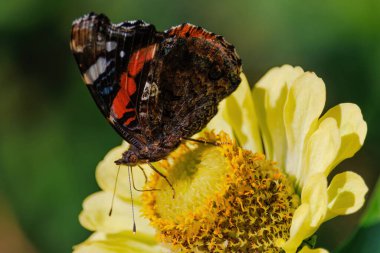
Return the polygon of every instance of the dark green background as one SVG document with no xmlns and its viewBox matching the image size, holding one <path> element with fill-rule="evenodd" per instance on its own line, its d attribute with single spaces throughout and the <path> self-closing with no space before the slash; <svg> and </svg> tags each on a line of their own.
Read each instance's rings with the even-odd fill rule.
<svg viewBox="0 0 380 253">
<path fill-rule="evenodd" d="M 59 253 L 70 252 L 73 245 L 82 241 L 90 234 L 79 225 L 77 218 L 84 198 L 98 189 L 94 179 L 94 168 L 110 148 L 122 141 L 99 113 L 80 77 L 78 70 L 69 48 L 71 21 L 89 11 L 104 12 L 116 23 L 124 20 L 141 19 L 154 24 L 159 31 L 184 22 L 191 22 L 223 35 L 235 45 L 242 59 L 245 72 L 252 85 L 271 67 L 285 64 L 300 65 L 306 70 L 314 71 L 325 81 L 327 88 L 327 108 L 342 102 L 353 102 L 361 107 L 369 128 L 365 145 L 355 157 L 343 163 L 336 171 L 349 169 L 361 173 L 372 191 L 380 171 L 377 163 L 380 138 L 380 1 L 301 1 L 261 0 L 224 1 L 220 0 L 206 1 L 157 1 L 153 0 L 125 1 L 100 0 L 88 1 L 13 0 L 0 2 L 0 216 L 0 252 L 9 253 L 49 252 Z M 334 250 L 355 231 L 359 218 L 359 214 L 335 219 L 322 227 L 319 233 L 318 246 Z M 369 240 L 380 253 L 380 247 L 371 238 L 373 232 L 365 234 L 359 232 L 365 239 L 353 240 L 352 252 L 367 252 L 365 242 Z M 4 238 L 11 238 L 14 250 L 5 250 Z M 22 246 L 22 240 L 28 240 L 32 248 Z M 379 235 L 379 225 L 375 229 Z"/>
</svg>

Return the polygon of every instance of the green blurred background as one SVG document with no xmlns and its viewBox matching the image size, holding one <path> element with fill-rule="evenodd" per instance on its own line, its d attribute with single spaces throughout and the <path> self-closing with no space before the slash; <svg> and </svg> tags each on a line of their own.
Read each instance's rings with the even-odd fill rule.
<svg viewBox="0 0 380 253">
<path fill-rule="evenodd" d="M 69 48 L 70 31 L 72 20 L 90 11 L 104 12 L 116 23 L 126 20 L 141 19 L 154 24 L 159 31 L 184 22 L 191 22 L 223 35 L 235 45 L 242 59 L 245 72 L 252 85 L 271 67 L 285 64 L 300 65 L 306 70 L 314 71 L 325 81 L 327 88 L 327 108 L 342 102 L 353 102 L 361 107 L 369 128 L 365 145 L 355 157 L 341 164 L 336 171 L 354 170 L 364 177 L 372 193 L 380 171 L 376 162 L 379 156 L 378 147 L 380 140 L 380 1 L 373 0 L 353 1 L 285 1 L 275 0 L 207 1 L 105 0 L 61 1 L 39 0 L 14 0 L 0 2 L 0 221 L 0 253 L 59 253 L 70 252 L 72 246 L 84 240 L 90 233 L 79 225 L 77 218 L 84 198 L 98 189 L 94 177 L 95 166 L 110 148 L 119 144 L 122 140 L 108 125 L 96 107 L 83 83 Z M 360 219 L 361 213 L 335 219 L 322 227 L 319 233 L 318 245 L 334 251 L 350 240 L 343 252 L 380 252 L 380 246 L 373 237 L 380 238 L 379 200 L 373 199 L 371 208 L 364 208 L 371 217 L 367 219 Z"/>
</svg>

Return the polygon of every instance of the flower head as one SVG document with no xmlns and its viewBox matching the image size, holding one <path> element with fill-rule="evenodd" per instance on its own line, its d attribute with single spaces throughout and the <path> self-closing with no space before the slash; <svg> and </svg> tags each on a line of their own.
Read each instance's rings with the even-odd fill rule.
<svg viewBox="0 0 380 253">
<path fill-rule="evenodd" d="M 178 194 L 177 199 L 172 199 L 167 185 L 157 175 L 150 181 L 149 186 L 155 188 L 160 188 L 164 192 L 147 193 L 143 195 L 145 215 L 151 219 L 153 226 L 160 229 L 159 237 L 174 250 L 184 250 L 192 252 L 230 252 L 275 251 L 278 246 L 269 242 L 274 241 L 281 241 L 287 237 L 295 209 L 299 206 L 299 199 L 290 182 L 282 172 L 272 162 L 265 160 L 265 156 L 261 154 L 254 154 L 233 144 L 226 134 L 222 132 L 219 136 L 208 132 L 206 139 L 221 143 L 217 146 L 197 144 L 190 148 L 186 145 L 182 146 L 171 155 L 170 160 L 162 165 L 168 172 Z"/>
<path fill-rule="evenodd" d="M 306 246 L 306 240 L 314 234 L 322 223 L 338 215 L 350 214 L 358 210 L 364 204 L 364 197 L 368 189 L 360 176 L 353 172 L 344 172 L 337 175 L 328 184 L 327 177 L 334 167 L 343 160 L 354 155 L 363 144 L 367 129 L 359 108 L 353 104 L 341 104 L 331 109 L 320 118 L 325 102 L 326 94 L 324 82 L 312 72 L 305 72 L 300 68 L 287 65 L 270 70 L 256 85 L 251 92 L 245 77 L 236 92 L 222 103 L 220 113 L 209 125 L 211 129 L 224 131 L 231 134 L 243 149 L 233 144 L 223 144 L 218 147 L 197 147 L 193 149 L 181 148 L 172 154 L 170 161 L 161 163 L 167 171 L 179 195 L 178 199 L 170 200 L 163 192 L 145 193 L 144 212 L 158 230 L 161 240 L 171 246 L 173 250 L 182 250 L 194 252 L 224 251 L 235 252 L 267 251 L 280 252 L 313 251 Z M 152 186 L 165 189 L 162 180 L 156 176 L 151 182 Z M 224 134 L 213 138 L 222 138 L 219 142 L 226 143 Z"/>
<path fill-rule="evenodd" d="M 301 68 L 286 65 L 269 71 L 251 90 L 244 76 L 239 88 L 227 99 L 221 103 L 219 113 L 208 125 L 208 130 L 215 131 L 204 133 L 203 138 L 220 143 L 216 146 L 186 142 L 166 159 L 154 165 L 166 174 L 176 190 L 176 199 L 172 199 L 171 189 L 163 179 L 153 173 L 146 188 L 157 188 L 161 191 L 145 192 L 142 199 L 137 195 L 136 213 L 142 207 L 144 215 L 150 219 L 151 223 L 137 215 L 138 233 L 133 237 L 131 230 L 130 197 L 126 180 L 120 182 L 117 193 L 113 217 L 107 216 L 117 169 L 113 163 L 127 147 L 119 147 L 110 152 L 98 166 L 96 178 L 103 191 L 92 195 L 84 203 L 84 209 L 79 219 L 83 226 L 96 232 L 88 240 L 76 247 L 76 252 L 159 252 L 166 248 L 175 251 L 206 252 L 282 252 L 327 252 L 323 249 L 314 249 L 310 239 L 322 223 L 339 215 L 352 214 L 363 205 L 367 188 L 362 178 L 354 172 L 345 172 L 335 175 L 329 183 L 327 178 L 330 173 L 341 161 L 354 155 L 364 143 L 367 127 L 358 106 L 348 103 L 338 105 L 329 110 L 321 117 L 325 102 L 326 93 L 323 81 L 312 72 L 304 72 Z M 133 169 L 136 181 L 144 181 L 143 174 L 138 170 Z M 120 178 L 127 178 L 126 169 L 122 169 Z M 156 244 L 157 237 L 163 245 Z"/>
<path fill-rule="evenodd" d="M 350 214 L 357 211 L 364 204 L 364 197 L 368 189 L 360 176 L 353 172 L 344 172 L 336 175 L 328 185 L 327 177 L 330 173 L 341 161 L 354 155 L 363 144 L 367 130 L 367 126 L 357 105 L 350 103 L 340 104 L 330 109 L 321 117 L 326 97 L 326 89 L 323 81 L 312 72 L 305 72 L 300 68 L 286 65 L 271 70 L 259 81 L 253 92 L 253 98 L 256 102 L 259 121 L 266 153 L 268 159 L 276 161 L 290 177 L 294 178 L 294 184 L 301 197 L 301 204 L 297 209 L 294 215 L 290 232 L 290 237 L 283 246 L 286 252 L 294 252 L 303 240 L 314 234 L 322 223 L 336 216 Z"/>
</svg>

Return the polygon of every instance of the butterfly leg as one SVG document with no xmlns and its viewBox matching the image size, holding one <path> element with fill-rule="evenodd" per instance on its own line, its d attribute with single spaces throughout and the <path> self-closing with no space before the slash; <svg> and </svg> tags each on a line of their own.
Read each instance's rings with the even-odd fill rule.
<svg viewBox="0 0 380 253">
<path fill-rule="evenodd" d="M 137 166 L 138 166 L 143 173 L 143 174 L 145 178 L 145 183 L 147 183 L 148 179 L 146 174 L 143 168 L 138 164 Z"/>
<path fill-rule="evenodd" d="M 217 146 L 220 144 L 217 142 L 208 141 L 201 139 L 185 138 L 182 139 L 184 140 L 191 141 L 199 143 L 213 145 L 213 146 Z"/>
<path fill-rule="evenodd" d="M 132 187 L 133 185 L 134 190 L 141 192 L 150 191 L 158 191 L 161 189 L 137 189 L 135 185 L 134 177 L 133 173 L 133 169 L 131 169 L 132 183 Z M 138 166 L 142 171 L 145 177 L 145 183 L 147 183 L 147 177 L 144 170 L 143 169 L 139 164 Z"/>
<path fill-rule="evenodd" d="M 153 170 L 162 177 L 164 178 L 171 188 L 173 192 L 173 200 L 175 197 L 175 190 L 174 188 L 166 176 L 156 169 L 152 164 L 148 162 L 147 164 L 149 165 L 152 170 Z"/>
<path fill-rule="evenodd" d="M 181 138 L 184 140 L 191 141 L 195 142 L 209 145 L 218 146 L 225 144 L 231 144 L 230 142 L 226 142 L 214 141 L 208 141 L 201 139 L 185 138 Z"/>
</svg>

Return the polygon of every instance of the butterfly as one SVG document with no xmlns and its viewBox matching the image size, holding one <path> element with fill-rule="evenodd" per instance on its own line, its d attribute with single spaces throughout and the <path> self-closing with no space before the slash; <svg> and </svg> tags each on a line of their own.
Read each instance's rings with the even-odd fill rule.
<svg viewBox="0 0 380 253">
<path fill-rule="evenodd" d="M 89 13 L 74 21 L 72 25 L 70 46 L 84 81 L 101 112 L 120 136 L 131 145 L 115 163 L 133 166 L 138 164 L 155 162 L 164 158 L 179 146 L 182 141 L 187 139 L 204 128 L 217 112 L 218 103 L 233 92 L 241 81 L 240 74 L 242 70 L 241 61 L 233 45 L 229 43 L 222 37 L 197 26 L 187 23 L 173 27 L 163 32 L 156 31 L 155 26 L 140 20 L 130 21 L 114 24 L 103 14 Z"/>
</svg>

